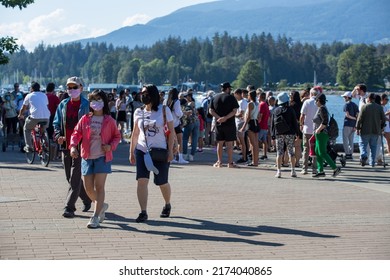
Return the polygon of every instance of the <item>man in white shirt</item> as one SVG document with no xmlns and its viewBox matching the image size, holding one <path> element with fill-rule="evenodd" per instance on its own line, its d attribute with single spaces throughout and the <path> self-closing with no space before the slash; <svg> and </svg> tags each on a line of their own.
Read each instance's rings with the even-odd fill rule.
<svg viewBox="0 0 390 280">
<path fill-rule="evenodd" d="M 241 147 L 242 157 L 235 163 L 242 164 L 240 163 L 245 163 L 248 161 L 247 156 L 247 147 L 245 139 L 245 132 L 241 132 L 240 130 L 243 126 L 245 122 L 245 112 L 247 108 L 248 104 L 248 101 L 242 97 L 242 90 L 237 88 L 234 92 L 234 96 L 236 99 L 239 105 L 239 107 L 235 116 L 236 127 L 237 131 L 237 135 L 238 141 Z"/>
<path fill-rule="evenodd" d="M 24 127 L 24 137 L 26 145 L 24 149 L 27 153 L 33 150 L 32 144 L 32 140 L 31 131 L 38 123 L 42 122 L 46 122 L 43 129 L 46 129 L 50 116 L 50 112 L 48 108 L 48 100 L 47 95 L 40 91 L 40 86 L 37 82 L 33 82 L 31 86 L 31 91 L 24 100 L 23 105 L 19 113 L 19 118 L 22 119 L 24 118 L 24 112 L 29 108 L 30 115 L 26 119 Z"/>
<path fill-rule="evenodd" d="M 314 130 L 313 119 L 318 109 L 316 104 L 315 97 L 320 93 L 318 88 L 312 88 L 310 91 L 310 99 L 305 100 L 303 104 L 301 109 L 300 124 L 300 129 L 303 134 L 303 153 L 304 157 L 303 168 L 300 174 L 308 174 L 308 162 L 310 147 L 310 138 L 314 135 Z M 313 174 L 317 172 L 316 165 L 316 157 L 312 157 L 312 172 Z"/>
</svg>

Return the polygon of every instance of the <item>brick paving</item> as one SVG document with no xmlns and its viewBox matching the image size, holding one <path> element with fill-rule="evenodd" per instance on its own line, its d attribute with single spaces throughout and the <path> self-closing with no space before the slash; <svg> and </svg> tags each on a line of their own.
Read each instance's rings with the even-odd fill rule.
<svg viewBox="0 0 390 280">
<path fill-rule="evenodd" d="M 149 220 L 145 225 L 134 222 L 139 210 L 136 194 L 135 167 L 128 164 L 128 145 L 122 143 L 114 154 L 113 173 L 108 176 L 106 187 L 106 200 L 110 206 L 104 222 L 99 229 L 87 229 L 86 225 L 92 212 L 84 213 L 77 211 L 75 219 L 66 219 L 61 216 L 67 189 L 61 163 L 55 160 L 46 169 L 37 162 L 31 165 L 27 164 L 23 154 L 15 149 L 0 153 L 0 259 L 22 260 L 39 259 L 45 260 L 88 259 L 170 260 L 219 259 L 273 259 L 277 260 L 290 259 L 306 260 L 339 259 L 369 260 L 390 259 L 390 169 L 365 167 L 360 167 L 356 161 L 349 162 L 337 179 L 332 178 L 330 169 L 326 170 L 328 176 L 323 179 L 313 179 L 308 175 L 298 174 L 298 178 L 289 178 L 289 168 L 285 168 L 281 179 L 275 179 L 274 154 L 269 154 L 269 159 L 260 163 L 259 167 L 245 167 L 234 169 L 211 167 L 217 158 L 212 148 L 196 155 L 196 161 L 188 165 L 173 165 L 170 171 L 170 182 L 172 186 L 172 211 L 170 219 L 163 219 L 159 217 L 163 204 L 163 199 L 158 188 L 150 183 L 148 208 Z M 76 205 L 81 209 L 81 201 Z"/>
</svg>

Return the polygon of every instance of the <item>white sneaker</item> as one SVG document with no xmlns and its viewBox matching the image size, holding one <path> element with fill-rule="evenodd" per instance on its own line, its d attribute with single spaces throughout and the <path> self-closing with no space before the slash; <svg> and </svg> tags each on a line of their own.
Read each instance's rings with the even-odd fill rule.
<svg viewBox="0 0 390 280">
<path fill-rule="evenodd" d="M 308 174 L 308 171 L 303 169 L 300 173 L 300 174 L 304 175 Z"/>
<path fill-rule="evenodd" d="M 99 221 L 99 217 L 95 216 L 91 217 L 91 218 L 87 225 L 88 228 L 96 228 L 100 226 Z"/>
<path fill-rule="evenodd" d="M 178 163 L 181 164 L 187 164 L 190 162 L 183 159 L 179 159 Z"/>
<path fill-rule="evenodd" d="M 189 157 L 189 161 L 192 162 L 194 161 L 194 156 L 190 154 Z"/>
<path fill-rule="evenodd" d="M 281 178 L 281 171 L 277 171 L 276 175 L 274 176 L 277 178 Z"/>
<path fill-rule="evenodd" d="M 102 208 L 99 214 L 99 221 L 100 223 L 104 221 L 105 217 L 105 213 L 107 210 L 109 206 L 107 203 L 104 203 Z"/>
<path fill-rule="evenodd" d="M 293 178 L 297 177 L 297 175 L 295 171 L 291 171 L 291 177 L 295 177 Z"/>
<path fill-rule="evenodd" d="M 178 164 L 179 163 L 175 158 L 169 163 L 174 164 Z"/>
</svg>

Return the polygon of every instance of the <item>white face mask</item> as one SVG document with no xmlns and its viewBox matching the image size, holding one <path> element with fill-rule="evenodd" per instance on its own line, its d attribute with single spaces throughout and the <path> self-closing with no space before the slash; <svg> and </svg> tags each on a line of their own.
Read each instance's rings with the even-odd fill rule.
<svg viewBox="0 0 390 280">
<path fill-rule="evenodd" d="M 103 109 L 104 105 L 104 104 L 103 100 L 99 100 L 99 101 L 94 100 L 90 102 L 90 107 L 95 111 L 99 111 Z"/>
<path fill-rule="evenodd" d="M 78 98 L 80 96 L 81 92 L 81 90 L 79 89 L 72 89 L 68 90 L 68 92 L 72 99 L 73 98 Z"/>
</svg>

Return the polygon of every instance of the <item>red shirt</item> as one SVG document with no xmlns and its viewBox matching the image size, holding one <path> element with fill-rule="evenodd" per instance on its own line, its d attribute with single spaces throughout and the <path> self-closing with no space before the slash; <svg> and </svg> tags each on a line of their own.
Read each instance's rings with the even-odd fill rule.
<svg viewBox="0 0 390 280">
<path fill-rule="evenodd" d="M 48 106 L 50 113 L 51 116 L 54 116 L 56 112 L 56 110 L 60 102 L 59 98 L 53 93 L 47 93 L 48 102 Z"/>
<path fill-rule="evenodd" d="M 267 130 L 268 128 L 268 120 L 270 116 L 269 106 L 268 105 L 265 101 L 261 101 L 259 107 L 259 115 L 262 114 L 261 120 L 260 120 L 259 124 L 259 128 L 262 129 Z"/>
<path fill-rule="evenodd" d="M 66 114 L 66 143 L 70 143 L 70 139 L 73 132 L 74 128 L 77 124 L 79 120 L 78 117 L 78 112 L 80 107 L 81 101 L 81 99 L 77 101 L 74 101 L 70 100 L 67 105 Z"/>
</svg>

